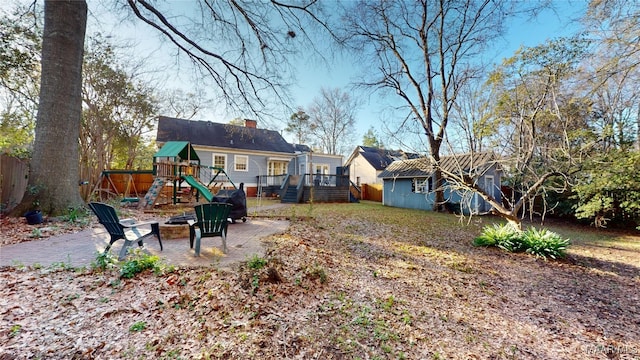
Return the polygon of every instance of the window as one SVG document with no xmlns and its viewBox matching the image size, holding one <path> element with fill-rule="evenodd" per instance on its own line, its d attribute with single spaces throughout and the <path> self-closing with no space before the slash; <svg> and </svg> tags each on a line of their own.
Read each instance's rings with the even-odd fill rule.
<svg viewBox="0 0 640 360">
<path fill-rule="evenodd" d="M 234 167 L 235 171 L 248 171 L 248 156 L 235 155 L 234 158 Z"/>
<path fill-rule="evenodd" d="M 221 168 L 224 170 L 226 170 L 226 155 L 222 154 L 213 154 L 213 166 L 216 167 Z"/>
<path fill-rule="evenodd" d="M 415 193 L 428 193 L 432 191 L 433 189 L 433 184 L 432 179 L 433 178 L 430 177 L 426 178 L 414 178 L 412 182 L 412 191 Z"/>
<path fill-rule="evenodd" d="M 330 185 L 330 183 L 331 179 L 326 175 L 329 175 L 329 165 L 327 164 L 314 164 L 313 166 L 314 170 L 314 174 L 312 175 L 313 177 L 314 185 L 317 186 L 321 185 L 326 186 Z"/>
<path fill-rule="evenodd" d="M 282 175 L 287 173 L 288 162 L 280 161 L 269 161 L 268 166 L 268 175 L 273 176 Z"/>
<path fill-rule="evenodd" d="M 318 174 L 327 175 L 329 174 L 329 165 L 325 164 L 314 164 L 314 174 Z"/>
</svg>

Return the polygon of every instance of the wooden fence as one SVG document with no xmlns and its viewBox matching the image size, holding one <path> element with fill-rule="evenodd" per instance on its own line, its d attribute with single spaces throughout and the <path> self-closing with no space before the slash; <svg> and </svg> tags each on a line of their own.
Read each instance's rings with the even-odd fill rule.
<svg viewBox="0 0 640 360">
<path fill-rule="evenodd" d="M 21 201 L 26 189 L 28 182 L 29 166 L 27 161 L 6 155 L 0 154 L 0 212 L 4 213 L 12 209 Z"/>
<path fill-rule="evenodd" d="M 382 184 L 363 184 L 361 188 L 362 190 L 362 200 L 368 200 L 373 201 L 382 202 Z"/>
</svg>

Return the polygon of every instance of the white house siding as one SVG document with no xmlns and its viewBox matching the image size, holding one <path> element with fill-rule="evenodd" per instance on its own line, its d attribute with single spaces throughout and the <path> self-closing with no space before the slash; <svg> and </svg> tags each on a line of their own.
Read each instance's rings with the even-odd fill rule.
<svg viewBox="0 0 640 360">
<path fill-rule="evenodd" d="M 359 184 L 371 184 L 382 183 L 382 180 L 377 177 L 379 173 L 371 165 L 364 157 L 359 155 L 354 158 L 349 167 L 350 180 L 354 183 Z"/>
</svg>

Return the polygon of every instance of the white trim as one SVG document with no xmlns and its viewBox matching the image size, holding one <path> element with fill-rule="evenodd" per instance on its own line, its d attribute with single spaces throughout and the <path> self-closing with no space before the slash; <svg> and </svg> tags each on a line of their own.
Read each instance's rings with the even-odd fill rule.
<svg viewBox="0 0 640 360">
<path fill-rule="evenodd" d="M 274 157 L 267 157 L 267 162 L 273 161 L 278 162 L 287 162 L 287 163 L 291 161 L 293 159 L 288 158 Z"/>
<path fill-rule="evenodd" d="M 233 165 L 234 171 L 241 172 L 248 172 L 249 170 L 249 156 L 247 155 L 234 155 L 234 160 Z M 243 164 L 245 165 L 245 169 L 238 169 L 238 164 Z M 240 159 L 244 159 L 244 163 L 243 161 L 242 163 L 238 161 Z"/>
<path fill-rule="evenodd" d="M 293 158 L 297 155 L 293 153 L 287 153 L 270 151 L 256 150 L 242 149 L 225 147 L 215 146 L 211 146 L 193 145 L 192 146 L 195 150 L 199 150 L 208 152 L 233 154 L 252 155 L 268 156 L 281 157 L 285 158 L 288 157 Z"/>
<path fill-rule="evenodd" d="M 224 159 L 224 166 L 222 167 L 226 172 L 228 164 L 227 158 L 227 154 L 221 153 L 212 153 L 211 156 L 212 162 L 212 166 L 217 167 L 217 166 L 215 162 L 215 158 L 216 156 L 223 157 Z"/>
</svg>

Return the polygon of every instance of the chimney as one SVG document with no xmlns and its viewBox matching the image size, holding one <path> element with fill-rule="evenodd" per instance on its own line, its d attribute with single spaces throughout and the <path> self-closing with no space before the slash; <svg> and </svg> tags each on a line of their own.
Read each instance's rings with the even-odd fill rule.
<svg viewBox="0 0 640 360">
<path fill-rule="evenodd" d="M 255 120 L 245 119 L 245 127 L 250 128 L 257 128 L 257 121 Z"/>
</svg>

